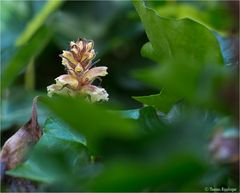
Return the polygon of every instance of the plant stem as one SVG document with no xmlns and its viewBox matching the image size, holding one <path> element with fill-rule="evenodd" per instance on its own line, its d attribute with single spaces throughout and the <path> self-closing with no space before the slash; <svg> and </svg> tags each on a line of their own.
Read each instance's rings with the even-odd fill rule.
<svg viewBox="0 0 240 193">
<path fill-rule="evenodd" d="M 25 78 L 25 86 L 26 90 L 30 90 L 30 91 L 34 90 L 35 84 L 35 74 L 34 61 L 34 57 L 32 57 L 29 62 L 26 69 Z"/>
</svg>

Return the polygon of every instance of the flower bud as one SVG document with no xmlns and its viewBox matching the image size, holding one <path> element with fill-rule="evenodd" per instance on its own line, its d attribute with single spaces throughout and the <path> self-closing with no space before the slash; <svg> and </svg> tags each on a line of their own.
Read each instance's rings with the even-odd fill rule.
<svg viewBox="0 0 240 193">
<path fill-rule="evenodd" d="M 79 73 L 83 71 L 83 69 L 81 65 L 80 64 L 77 64 L 76 68 L 75 66 L 75 72 Z"/>
<path fill-rule="evenodd" d="M 88 43 L 87 42 L 86 48 L 86 52 L 89 52 L 93 47 L 93 42 L 92 41 Z"/>
</svg>

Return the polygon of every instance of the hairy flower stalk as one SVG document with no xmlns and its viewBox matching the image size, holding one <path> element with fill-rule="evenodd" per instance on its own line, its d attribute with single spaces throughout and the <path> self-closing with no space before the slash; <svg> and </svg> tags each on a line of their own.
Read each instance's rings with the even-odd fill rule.
<svg viewBox="0 0 240 193">
<path fill-rule="evenodd" d="M 93 81 L 99 77 L 107 75 L 107 67 L 103 66 L 99 67 L 93 67 L 93 60 L 96 54 L 93 48 L 93 41 L 89 41 L 85 39 L 79 39 L 75 42 L 71 41 L 70 44 L 70 51 L 65 51 L 60 55 L 62 59 L 62 63 L 66 68 L 67 74 L 61 75 L 55 79 L 56 83 L 51 85 L 47 87 L 49 97 L 51 97 L 54 93 L 57 94 L 73 96 L 81 96 L 85 97 L 91 101 L 91 102 L 106 101 L 108 100 L 108 94 L 105 89 L 97 86 L 93 85 Z"/>
</svg>

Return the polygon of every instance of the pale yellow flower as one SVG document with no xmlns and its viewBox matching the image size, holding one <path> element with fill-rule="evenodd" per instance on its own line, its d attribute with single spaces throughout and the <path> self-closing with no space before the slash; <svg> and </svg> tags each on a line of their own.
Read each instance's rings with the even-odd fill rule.
<svg viewBox="0 0 240 193">
<path fill-rule="evenodd" d="M 95 52 L 93 48 L 93 42 L 84 39 L 80 39 L 76 42 L 70 41 L 70 51 L 65 51 L 65 49 L 61 55 L 62 59 L 62 64 L 66 67 L 67 73 L 58 77 L 55 79 L 56 83 L 47 87 L 48 95 L 51 96 L 54 94 L 60 94 L 64 95 L 77 96 L 79 95 L 84 96 L 92 102 L 103 101 L 108 101 L 108 94 L 105 89 L 97 86 L 92 85 L 93 81 L 98 78 L 107 75 L 107 67 L 103 66 L 99 67 L 92 67 L 94 62 L 92 62 L 95 57 Z"/>
</svg>

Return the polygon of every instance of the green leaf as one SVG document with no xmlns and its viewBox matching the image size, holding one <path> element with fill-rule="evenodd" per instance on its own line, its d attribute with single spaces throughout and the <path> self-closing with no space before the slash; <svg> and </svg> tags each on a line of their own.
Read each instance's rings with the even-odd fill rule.
<svg viewBox="0 0 240 193">
<path fill-rule="evenodd" d="M 168 158 L 164 160 L 164 162 L 159 161 L 157 162 L 148 162 L 120 160 L 111 163 L 106 166 L 106 170 L 96 178 L 91 181 L 89 186 L 90 190 L 95 192 L 102 191 L 109 192 L 107 191 L 113 192 L 117 191 L 122 192 L 137 192 L 148 191 L 160 192 L 164 191 L 169 192 L 178 190 L 185 185 L 198 179 L 203 173 L 205 169 L 205 165 L 198 160 L 192 156 L 188 155 L 176 155 Z M 195 187 L 189 191 L 195 192 L 200 190 Z"/>
<path fill-rule="evenodd" d="M 219 86 L 226 75 L 223 64 L 223 56 L 222 58 L 220 47 L 214 34 L 205 27 L 198 23 L 189 19 L 170 19 L 161 17 L 158 13 L 144 5 L 143 1 L 132 1 L 142 21 L 150 43 L 145 44 L 142 50 L 143 55 L 158 62 L 158 66 L 145 70 L 140 70 L 136 75 L 136 77 L 159 89 L 164 88 L 175 95 L 192 102 L 206 103 L 210 103 L 215 101 L 214 95 Z"/>
<path fill-rule="evenodd" d="M 69 126 L 59 120 L 52 118 L 48 118 L 45 124 L 44 128 L 44 132 L 48 135 L 50 135 L 56 138 L 60 139 L 74 142 L 81 143 L 81 144 L 86 146 L 86 139 L 78 133 L 74 132 Z"/>
<path fill-rule="evenodd" d="M 201 191 L 203 185 L 199 184 L 199 180 L 208 168 L 209 157 L 207 157 L 206 150 L 208 146 L 206 134 L 207 136 L 211 127 L 210 121 L 207 115 L 195 109 L 184 106 L 178 109 L 179 113 L 175 113 L 174 117 L 169 120 L 165 116 L 159 115 L 153 107 L 146 107 L 141 109 L 139 121 L 141 125 L 146 131 L 144 136 L 136 140 L 126 141 L 114 141 L 110 147 L 106 141 L 105 152 L 113 152 L 109 155 L 104 154 L 104 158 L 111 158 L 106 160 L 104 169 L 97 178 L 91 181 L 87 189 L 93 191 L 119 191 L 123 192 L 156 191 L 160 192 L 164 191 L 168 192 L 179 191 L 183 188 L 191 192 Z"/>
<path fill-rule="evenodd" d="M 26 162 L 7 172 L 7 174 L 13 176 L 17 177 L 21 177 L 41 182 L 49 183 L 53 183 L 59 181 L 73 178 L 76 179 L 78 175 L 79 170 L 82 165 L 87 163 L 89 158 L 85 152 L 85 148 L 86 142 L 84 138 L 77 133 L 72 132 L 70 128 L 56 119 L 51 118 L 46 121 L 43 129 L 44 133 L 32 151 L 29 158 Z"/>
<path fill-rule="evenodd" d="M 139 117 L 140 116 L 139 109 L 132 109 L 130 110 L 124 110 L 120 111 L 123 116 L 123 117 L 131 119 L 133 119 L 137 120 Z"/>
<path fill-rule="evenodd" d="M 36 57 L 44 48 L 50 39 L 52 32 L 49 28 L 43 27 L 38 30 L 38 31 L 29 42 L 25 45 L 18 48 L 18 49 L 11 59 L 8 64 L 7 64 L 5 69 L 2 69 L 1 75 L 2 85 L 2 90 L 3 90 L 8 87 L 21 71 L 29 62 L 32 57 Z"/>
<path fill-rule="evenodd" d="M 138 122 L 138 132 L 141 134 L 136 138 L 130 140 L 125 138 L 117 139 L 113 137 L 109 137 L 105 140 L 101 141 L 98 145 L 101 150 L 101 154 L 106 160 L 114 158 L 115 156 L 119 157 L 124 156 L 128 158 L 133 158 L 131 157 L 137 158 L 141 160 L 149 159 L 151 155 L 149 154 L 154 151 L 155 147 L 154 148 L 150 147 L 150 146 L 154 140 L 161 141 L 162 137 L 170 131 L 170 127 L 167 120 L 164 118 L 162 114 L 160 116 L 154 107 L 145 107 L 137 110 L 128 110 L 128 112 L 134 112 L 134 117 L 130 116 L 125 117 L 127 118 L 134 119 Z M 136 118 L 135 114 L 137 116 L 137 120 Z M 125 113 L 125 111 L 121 113 Z M 158 150 L 161 148 L 157 148 Z M 111 144 L 111 146 L 108 145 Z M 154 155 L 155 158 L 155 152 Z M 159 155 L 159 153 L 156 154 Z"/>
<path fill-rule="evenodd" d="M 1 114 L 0 118 L 1 126 L 1 131 L 8 129 L 9 129 L 13 126 L 19 126 L 19 127 L 25 123 L 29 118 L 31 114 L 32 106 L 32 101 L 34 97 L 42 94 L 44 93 L 33 91 L 29 91 L 25 89 L 22 87 L 14 87 L 10 89 L 8 89 L 8 93 L 7 96 L 3 96 L 1 99 Z M 45 107 L 45 110 L 42 106 L 38 105 L 38 121 L 42 126 L 45 122 L 47 115 L 48 117 L 49 111 L 48 113 Z"/>
<path fill-rule="evenodd" d="M 119 138 L 125 138 L 130 139 L 136 137 L 137 131 L 135 125 L 133 121 L 129 119 L 129 120 L 124 119 L 121 115 L 121 113 L 115 112 L 110 112 L 103 108 L 94 104 L 90 104 L 78 98 L 74 98 L 58 96 L 52 98 L 44 97 L 40 98 L 40 101 L 60 118 L 70 126 L 85 136 L 90 146 L 95 145 L 98 140 L 102 139 L 107 136 Z"/>
<path fill-rule="evenodd" d="M 1 73 L 2 79 L 2 88 L 3 90 L 10 85 L 10 84 L 17 76 L 25 66 L 29 63 L 31 58 L 35 58 L 42 50 L 47 44 L 52 34 L 52 30 L 48 27 L 42 26 L 51 13 L 55 11 L 61 4 L 63 0 L 58 0 L 56 1 L 48 1 L 43 8 L 29 23 L 26 28 L 16 41 L 16 48 L 17 50 L 10 60 L 6 65 L 4 63 L 4 68 Z"/>
<path fill-rule="evenodd" d="M 148 43 L 144 44 L 141 50 L 141 54 L 142 56 L 150 59 L 156 62 L 157 62 L 162 58 L 159 58 L 159 56 L 155 51 L 153 48 L 151 43 L 150 42 L 146 42 Z"/>
<path fill-rule="evenodd" d="M 7 174 L 13 176 L 17 177 L 21 177 L 32 180 L 41 182 L 50 183 L 58 182 L 59 181 L 74 178 L 72 179 L 76 179 L 79 171 L 79 167 L 82 167 L 81 162 L 88 159 L 86 154 L 83 158 L 84 151 L 85 151 L 82 145 L 73 141 L 63 140 L 47 134 L 44 134 L 40 140 L 31 153 L 29 159 L 24 163 L 18 166 L 14 169 L 7 171 Z"/>
<path fill-rule="evenodd" d="M 34 58 L 31 58 L 26 68 L 25 79 L 25 88 L 28 90 L 34 90 L 35 86 L 35 71 L 34 62 Z"/>
<path fill-rule="evenodd" d="M 145 30 L 150 41 L 154 49 L 162 59 L 170 59 L 177 60 L 183 53 L 186 59 L 193 58 L 197 63 L 202 65 L 207 62 L 211 63 L 212 62 L 218 65 L 223 64 L 223 60 L 217 40 L 213 34 L 206 28 L 200 24 L 189 19 L 169 19 L 161 17 L 158 13 L 153 10 L 148 8 L 144 5 L 143 1 L 132 1 L 143 23 Z M 180 51 L 181 55 L 178 54 Z"/>
<path fill-rule="evenodd" d="M 214 117 L 209 116 L 208 114 L 195 108 L 186 106 L 181 103 L 175 105 L 167 115 L 160 114 L 152 107 L 146 107 L 140 110 L 140 117 L 139 121 L 143 127 L 146 131 L 150 131 L 141 141 L 142 146 L 148 150 L 145 152 L 152 152 L 152 154 L 147 154 L 149 159 L 150 156 L 159 157 L 165 157 L 172 153 L 174 154 L 177 153 L 181 154 L 181 152 L 191 152 L 191 154 L 199 156 L 200 159 L 204 160 L 205 158 L 204 153 L 208 145 L 207 141 L 206 141 L 210 131 L 213 126 L 212 124 Z"/>
<path fill-rule="evenodd" d="M 193 2 L 184 2 L 172 4 L 167 4 L 163 6 L 156 7 L 156 11 L 162 16 L 170 18 L 182 19 L 183 18 L 189 18 L 203 25 L 212 30 L 224 33 L 226 33 L 229 28 L 231 27 L 232 23 L 231 17 L 228 10 L 226 5 L 224 3 L 220 3 L 222 4 L 217 3 L 211 6 L 207 3 L 211 3 L 206 1 L 202 3 L 201 1 L 202 5 L 191 3 Z"/>
<path fill-rule="evenodd" d="M 6 174 L 12 176 L 17 177 L 24 178 L 40 182 L 51 183 L 53 180 L 54 182 L 54 177 L 49 175 L 49 173 L 45 171 L 47 170 L 38 166 L 35 162 L 36 161 L 31 160 L 27 160 L 24 164 L 20 165 L 14 169 L 7 171 Z"/>
<path fill-rule="evenodd" d="M 173 95 L 168 93 L 164 90 L 163 90 L 158 94 L 151 95 L 145 96 L 132 97 L 136 100 L 146 105 L 151 106 L 152 106 L 157 109 L 161 111 L 162 112 L 167 113 L 171 108 L 178 100 L 179 98 Z"/>
<path fill-rule="evenodd" d="M 28 24 L 24 31 L 17 40 L 16 42 L 16 46 L 21 46 L 27 43 L 35 33 L 43 24 L 52 12 L 53 12 L 61 5 L 63 1 L 61 0 L 51 1 L 49 0 L 42 9 Z"/>
<path fill-rule="evenodd" d="M 155 108 L 148 106 L 150 107 L 145 107 L 140 110 L 140 115 L 139 120 L 141 124 L 144 128 L 145 130 L 152 131 L 157 131 L 158 133 L 158 134 L 165 130 L 167 127 L 167 125 L 162 121 L 157 113 L 156 109 L 153 109 Z"/>
</svg>

